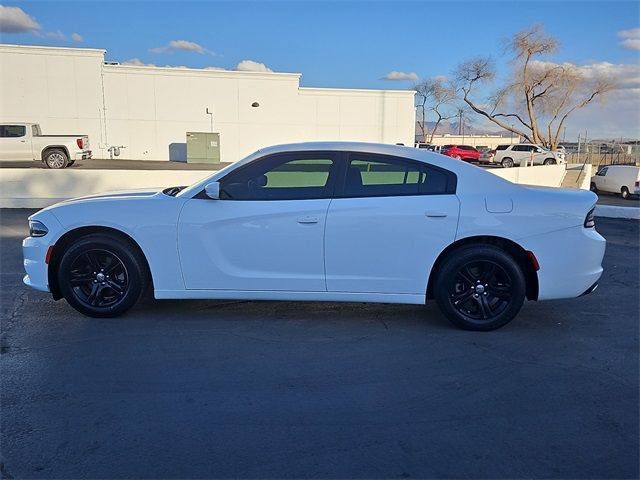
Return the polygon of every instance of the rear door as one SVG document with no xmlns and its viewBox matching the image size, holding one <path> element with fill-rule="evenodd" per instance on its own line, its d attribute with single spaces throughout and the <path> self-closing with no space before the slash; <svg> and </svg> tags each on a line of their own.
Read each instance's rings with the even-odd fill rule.
<svg viewBox="0 0 640 480">
<path fill-rule="evenodd" d="M 325 238 L 325 256 L 327 291 L 334 292 L 405 294 L 425 294 L 429 273 L 439 253 L 455 239 L 459 210 L 459 201 L 455 194 L 456 178 L 453 173 L 423 163 L 396 157 L 363 153 L 345 153 L 342 178 L 329 208 Z"/>
</svg>

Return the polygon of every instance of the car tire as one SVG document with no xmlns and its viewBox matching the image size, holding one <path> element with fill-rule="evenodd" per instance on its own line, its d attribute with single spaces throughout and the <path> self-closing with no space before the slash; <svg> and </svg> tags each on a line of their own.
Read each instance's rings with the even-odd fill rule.
<svg viewBox="0 0 640 480">
<path fill-rule="evenodd" d="M 455 159 L 458 160 L 462 160 L 462 157 L 460 155 L 456 155 Z"/>
<path fill-rule="evenodd" d="M 74 165 L 75 161 L 76 160 L 73 160 L 69 161 L 67 166 L 69 167 L 73 165 Z"/>
<path fill-rule="evenodd" d="M 555 159 L 551 158 L 548 158 L 544 160 L 543 165 L 555 165 L 557 163 Z"/>
<path fill-rule="evenodd" d="M 630 193 L 627 187 L 625 186 L 624 185 L 621 189 L 621 197 L 626 200 L 626 199 L 630 199 Z"/>
<path fill-rule="evenodd" d="M 69 304 L 80 313 L 92 317 L 114 317 L 123 314 L 137 303 L 149 283 L 149 275 L 146 262 L 142 254 L 136 246 L 120 238 L 107 234 L 98 233 L 81 237 L 69 246 L 60 259 L 57 270 L 57 280 L 60 291 Z"/>
<path fill-rule="evenodd" d="M 453 324 L 466 330 L 489 331 L 502 327 L 511 321 L 518 313 L 523 305 L 526 293 L 526 281 L 521 268 L 511 255 L 497 247 L 489 245 L 474 245 L 455 250 L 448 255 L 437 271 L 434 286 L 434 296 L 442 312 Z"/>
<path fill-rule="evenodd" d="M 44 163 L 47 168 L 52 169 L 63 169 L 67 167 L 69 163 L 69 159 L 67 155 L 63 150 L 59 149 L 52 149 L 47 151 L 44 157 Z"/>
<path fill-rule="evenodd" d="M 504 168 L 510 168 L 514 166 L 514 163 L 513 159 L 509 157 L 505 157 L 501 162 L 501 166 Z"/>
<path fill-rule="evenodd" d="M 590 189 L 592 192 L 597 194 L 598 193 L 598 189 L 595 183 L 596 182 L 591 182 L 590 187 Z"/>
</svg>

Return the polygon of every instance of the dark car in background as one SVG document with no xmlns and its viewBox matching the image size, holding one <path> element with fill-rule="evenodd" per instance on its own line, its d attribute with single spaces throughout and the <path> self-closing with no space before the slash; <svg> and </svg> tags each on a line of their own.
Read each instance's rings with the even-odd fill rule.
<svg viewBox="0 0 640 480">
<path fill-rule="evenodd" d="M 480 155 L 481 155 L 480 151 L 475 148 L 471 146 L 465 145 L 444 145 L 442 148 L 440 153 L 459 160 L 472 161 L 479 161 Z"/>
</svg>

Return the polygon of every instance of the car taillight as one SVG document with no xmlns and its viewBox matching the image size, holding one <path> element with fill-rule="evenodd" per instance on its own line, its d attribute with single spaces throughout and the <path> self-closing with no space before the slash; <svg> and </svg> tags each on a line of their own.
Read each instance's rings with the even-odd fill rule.
<svg viewBox="0 0 640 480">
<path fill-rule="evenodd" d="M 82 138 L 78 138 L 76 141 L 78 148 L 83 149 L 84 145 L 84 142 Z"/>
<path fill-rule="evenodd" d="M 594 215 L 595 207 L 593 207 L 587 214 L 584 223 L 584 227 L 587 228 L 594 228 L 595 226 L 595 219 Z"/>
</svg>

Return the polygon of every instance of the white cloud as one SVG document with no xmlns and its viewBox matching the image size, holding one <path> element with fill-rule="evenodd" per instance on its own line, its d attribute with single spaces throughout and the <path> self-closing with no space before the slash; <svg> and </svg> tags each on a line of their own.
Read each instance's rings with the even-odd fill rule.
<svg viewBox="0 0 640 480">
<path fill-rule="evenodd" d="M 384 80 L 395 81 L 417 81 L 418 77 L 416 73 L 412 72 L 391 71 L 383 77 Z"/>
<path fill-rule="evenodd" d="M 635 29 L 623 30 L 618 32 L 617 35 L 621 38 L 640 38 L 640 28 L 633 28 Z"/>
<path fill-rule="evenodd" d="M 270 72 L 274 71 L 269 68 L 263 63 L 256 62 L 252 60 L 244 60 L 239 62 L 235 68 L 235 70 L 240 71 L 245 71 L 266 72 Z"/>
<path fill-rule="evenodd" d="M 46 32 L 45 35 L 47 37 L 58 40 L 65 40 L 66 38 L 65 34 L 59 30 L 56 31 Z"/>
<path fill-rule="evenodd" d="M 142 62 L 139 58 L 133 58 L 122 62 L 123 65 L 140 66 L 146 66 L 155 67 L 155 65 L 150 63 L 146 63 Z"/>
<path fill-rule="evenodd" d="M 633 28 L 635 29 L 624 30 L 617 32 L 617 35 L 624 40 L 619 43 L 621 47 L 632 50 L 640 50 L 640 28 Z"/>
<path fill-rule="evenodd" d="M 0 33 L 23 33 L 33 31 L 37 31 L 41 29 L 41 27 L 37 21 L 20 8 L 0 5 Z"/>
<path fill-rule="evenodd" d="M 151 53 L 169 53 L 178 50 L 192 52 L 200 54 L 208 53 L 212 54 L 214 53 L 209 51 L 200 45 L 194 42 L 183 40 L 172 40 L 166 46 L 149 49 Z"/>
<path fill-rule="evenodd" d="M 640 38 L 630 38 L 620 42 L 620 46 L 627 49 L 634 50 L 640 50 Z"/>
<path fill-rule="evenodd" d="M 553 63 L 555 62 L 535 61 L 531 63 L 535 66 L 555 66 L 559 65 L 571 68 L 576 68 L 582 75 L 588 79 L 611 79 L 615 84 L 617 89 L 621 89 L 640 88 L 640 64 L 614 64 L 607 62 L 600 62 L 583 65 L 578 65 L 566 62 L 561 64 Z"/>
<path fill-rule="evenodd" d="M 76 42 L 83 42 L 83 37 L 79 34 L 74 32 L 74 33 L 71 34 L 71 39 Z"/>
</svg>

